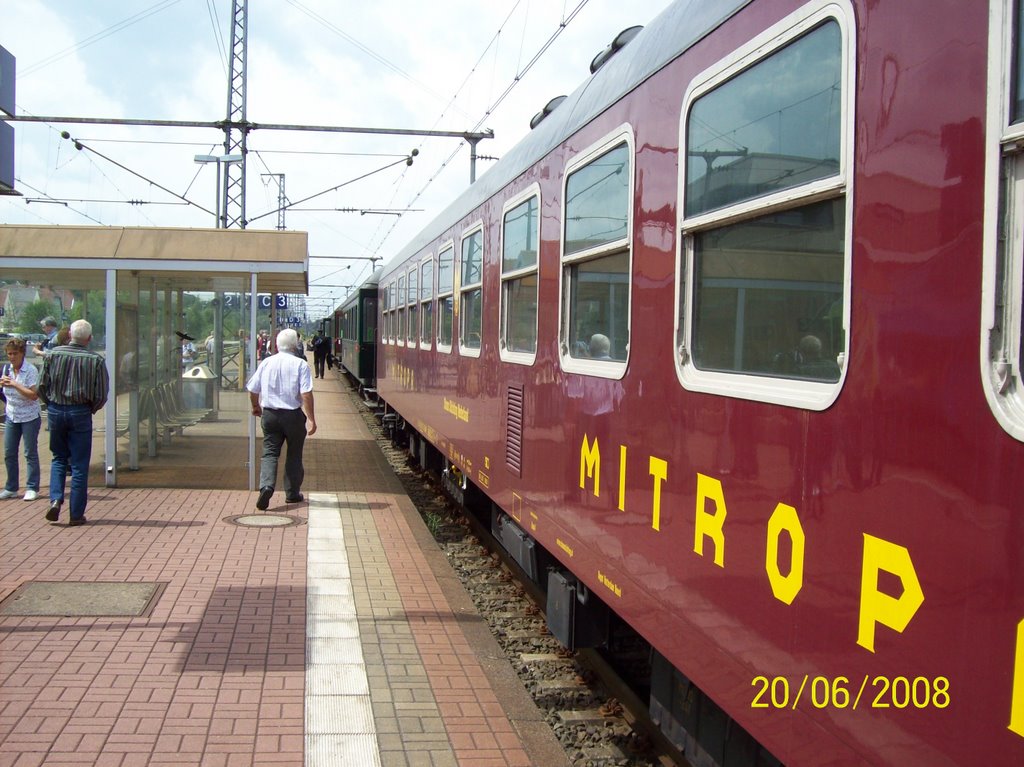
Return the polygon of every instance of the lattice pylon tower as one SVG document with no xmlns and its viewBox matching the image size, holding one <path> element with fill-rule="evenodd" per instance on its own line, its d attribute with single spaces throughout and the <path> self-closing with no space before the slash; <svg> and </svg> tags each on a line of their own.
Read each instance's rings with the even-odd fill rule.
<svg viewBox="0 0 1024 767">
<path fill-rule="evenodd" d="M 223 228 L 246 228 L 245 190 L 248 125 L 246 119 L 247 25 L 247 12 L 248 0 L 233 0 L 231 47 L 231 71 L 228 84 L 227 105 L 227 121 L 224 146 L 226 155 L 241 155 L 241 162 L 226 162 L 223 177 Z M 242 128 L 234 128 L 232 124 L 242 124 Z"/>
</svg>

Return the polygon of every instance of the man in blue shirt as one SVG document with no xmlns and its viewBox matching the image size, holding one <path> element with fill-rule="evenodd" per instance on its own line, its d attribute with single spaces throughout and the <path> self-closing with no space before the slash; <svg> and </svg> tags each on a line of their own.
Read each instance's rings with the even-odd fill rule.
<svg viewBox="0 0 1024 767">
<path fill-rule="evenodd" d="M 42 356 L 46 354 L 52 348 L 56 345 L 56 337 L 58 333 L 59 327 L 55 318 L 51 316 L 47 316 L 40 321 L 40 324 L 47 337 L 43 342 L 36 344 L 35 349 L 38 354 Z"/>
</svg>

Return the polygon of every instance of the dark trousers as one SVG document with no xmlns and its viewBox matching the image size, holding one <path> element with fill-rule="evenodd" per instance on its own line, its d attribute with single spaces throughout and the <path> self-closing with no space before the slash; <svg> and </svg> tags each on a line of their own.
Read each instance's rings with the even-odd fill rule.
<svg viewBox="0 0 1024 767">
<path fill-rule="evenodd" d="M 52 457 L 49 492 L 50 502 L 63 501 L 65 494 L 65 484 L 69 468 L 71 475 L 70 500 L 69 514 L 71 519 L 84 518 L 87 501 L 87 484 L 92 445 L 92 409 L 85 405 L 74 405 L 68 406 L 49 403 L 47 411 Z"/>
<path fill-rule="evenodd" d="M 324 371 L 327 355 L 314 354 L 314 367 L 315 375 L 321 378 L 324 378 Z"/>
<path fill-rule="evenodd" d="M 304 471 L 302 458 L 304 442 L 306 437 L 306 417 L 302 410 L 279 410 L 264 408 L 262 413 L 261 424 L 264 435 L 259 487 L 275 487 L 279 457 L 283 446 L 287 444 L 287 452 L 284 470 L 284 487 L 287 498 L 299 495 L 304 477 Z"/>
</svg>

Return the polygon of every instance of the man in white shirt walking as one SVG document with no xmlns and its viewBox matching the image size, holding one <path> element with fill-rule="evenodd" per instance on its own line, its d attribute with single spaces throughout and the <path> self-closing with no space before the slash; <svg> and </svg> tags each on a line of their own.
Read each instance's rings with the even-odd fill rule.
<svg viewBox="0 0 1024 767">
<path fill-rule="evenodd" d="M 284 489 L 287 503 L 298 503 L 304 500 L 301 490 L 304 473 L 302 457 L 305 438 L 314 434 L 317 428 L 314 412 L 313 386 L 310 368 L 305 360 L 294 353 L 298 343 L 297 332 L 292 329 L 284 329 L 277 336 L 277 352 L 262 361 L 247 384 L 253 415 L 260 416 L 264 439 L 264 445 L 260 468 L 260 491 L 256 506 L 258 510 L 266 510 L 275 488 L 278 463 L 283 445 L 288 445 L 284 471 Z"/>
</svg>

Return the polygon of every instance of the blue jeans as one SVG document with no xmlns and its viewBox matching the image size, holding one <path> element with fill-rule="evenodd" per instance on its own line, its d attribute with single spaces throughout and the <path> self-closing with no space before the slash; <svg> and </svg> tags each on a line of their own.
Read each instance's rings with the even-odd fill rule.
<svg viewBox="0 0 1024 767">
<path fill-rule="evenodd" d="M 40 416 L 33 420 L 21 423 L 13 423 L 7 420 L 4 435 L 4 454 L 7 476 L 5 489 L 13 492 L 19 489 L 19 462 L 18 451 L 19 441 L 23 441 L 23 447 L 27 468 L 27 490 L 39 491 L 40 479 L 40 465 L 38 455 L 38 436 L 42 421 Z"/>
<path fill-rule="evenodd" d="M 52 454 L 49 495 L 51 502 L 63 501 L 66 477 L 70 467 L 71 481 L 69 515 L 72 520 L 84 518 L 87 499 L 87 484 L 92 445 L 92 409 L 84 404 L 67 406 L 50 403 L 47 410 L 50 435 L 50 447 Z"/>
</svg>

